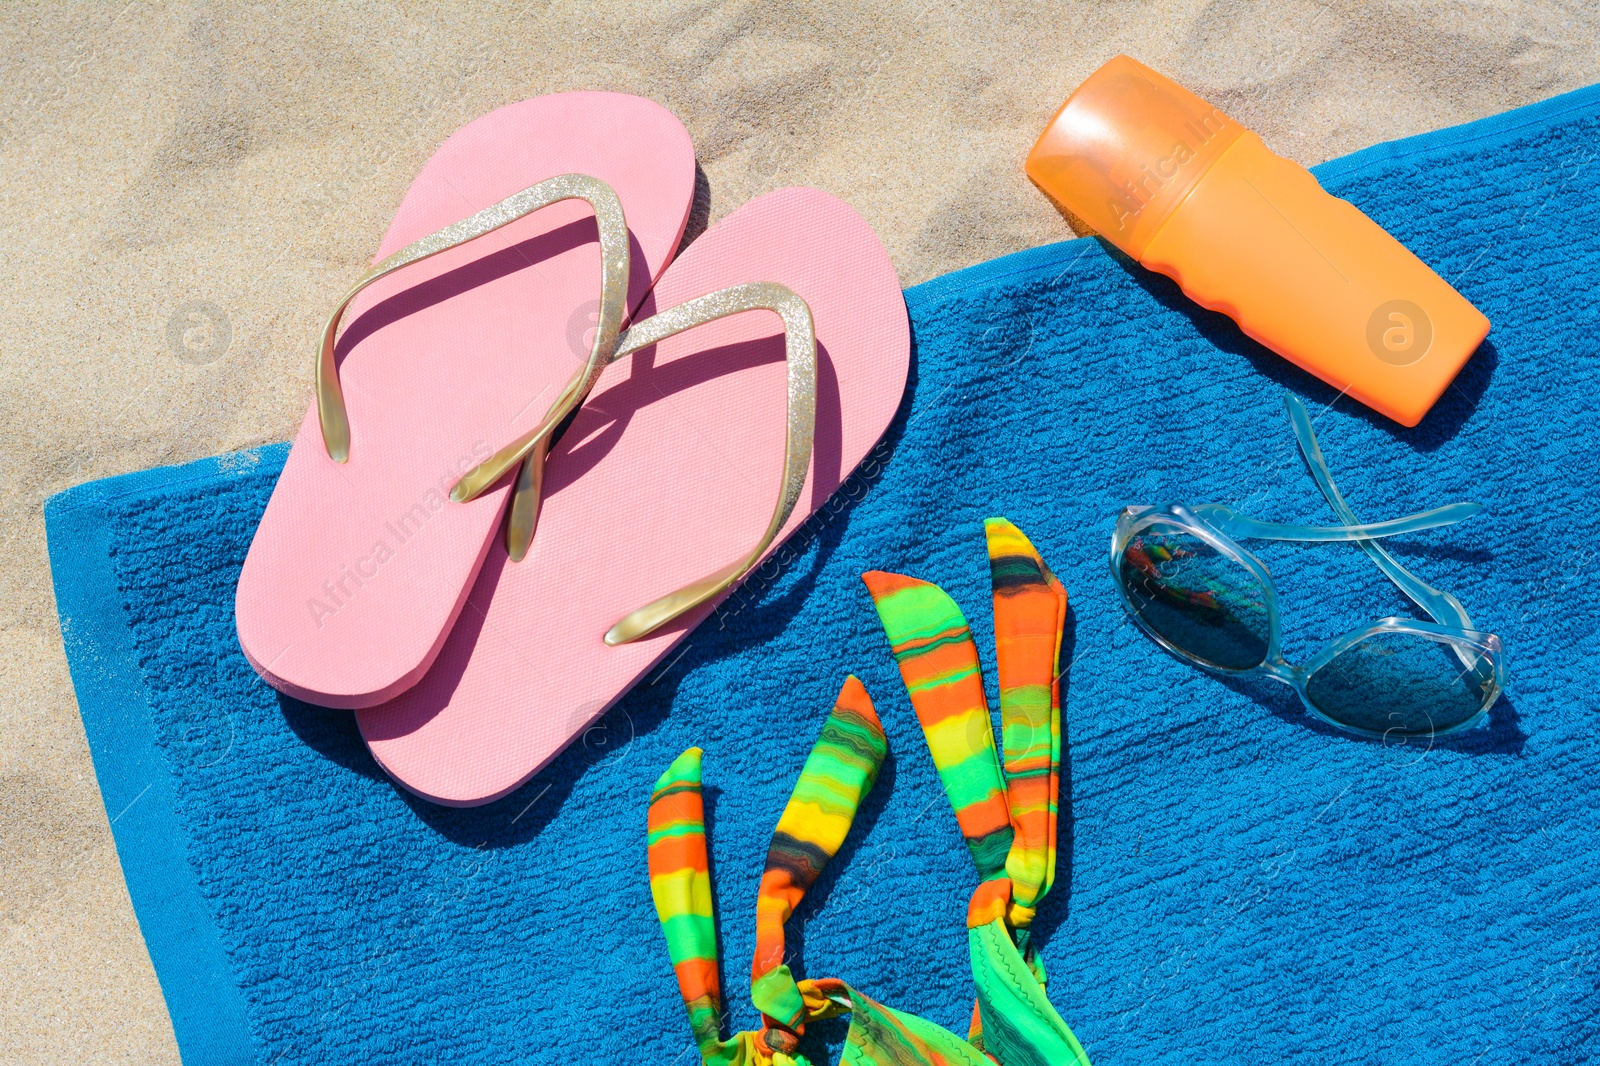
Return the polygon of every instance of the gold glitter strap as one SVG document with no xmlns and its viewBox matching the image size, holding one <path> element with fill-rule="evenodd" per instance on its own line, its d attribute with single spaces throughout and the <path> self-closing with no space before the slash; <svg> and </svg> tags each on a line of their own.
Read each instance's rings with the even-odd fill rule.
<svg viewBox="0 0 1600 1066">
<path fill-rule="evenodd" d="M 503 450 L 488 462 L 498 464 L 498 472 L 468 495 L 451 494 L 459 503 L 474 497 L 518 461 L 538 450 L 541 461 L 543 452 L 539 444 L 562 418 L 580 403 L 613 355 L 626 307 L 629 260 L 628 232 L 620 201 L 608 183 L 579 173 L 556 176 L 523 190 L 471 216 L 417 240 L 371 267 L 339 300 L 325 327 L 316 367 L 316 399 L 324 446 L 334 462 L 347 462 L 352 432 L 334 357 L 336 333 L 344 311 L 356 295 L 373 282 L 397 270 L 494 231 L 541 208 L 570 199 L 584 199 L 595 212 L 602 256 L 601 292 L 598 322 L 593 347 L 586 363 L 570 379 L 539 427 Z M 519 494 L 537 491 L 538 471 L 519 479 Z"/>
<path fill-rule="evenodd" d="M 752 550 L 735 561 L 682 588 L 627 614 L 604 635 L 605 644 L 615 646 L 642 638 L 729 588 L 757 564 L 791 515 L 803 489 L 811 459 L 815 427 L 816 389 L 816 347 L 812 315 L 806 302 L 787 287 L 770 281 L 733 286 L 689 301 L 631 326 L 619 341 L 613 360 L 629 356 L 683 331 L 714 320 L 751 310 L 768 310 L 777 313 L 784 323 L 787 376 L 787 415 L 784 468 L 779 500 L 764 534 Z"/>
</svg>

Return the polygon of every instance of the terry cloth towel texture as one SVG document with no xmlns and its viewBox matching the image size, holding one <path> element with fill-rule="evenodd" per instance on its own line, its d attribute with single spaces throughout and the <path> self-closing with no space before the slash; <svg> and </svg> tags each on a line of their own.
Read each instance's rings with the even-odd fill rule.
<svg viewBox="0 0 1600 1066">
<path fill-rule="evenodd" d="M 688 745 L 702 745 L 731 1030 L 757 1026 L 745 978 L 762 855 L 776 815 L 845 674 L 858 673 L 880 709 L 892 754 L 847 846 L 801 910 L 791 945 L 796 972 L 842 976 L 874 998 L 962 1032 L 973 1004 L 963 914 L 975 877 L 859 573 L 883 567 L 939 583 L 966 609 L 979 648 L 993 648 L 982 518 L 1004 514 L 1027 533 L 1070 591 L 1059 883 L 1036 921 L 1054 1001 L 1096 1063 L 1565 1063 L 1600 1055 L 1597 678 L 1596 396 L 1600 391 L 1600 86 L 1474 124 L 1371 149 L 1317 168 L 1321 180 L 1397 235 L 1492 318 L 1491 338 L 1417 430 L 1402 430 L 1342 398 L 1090 238 L 1039 248 L 936 279 L 907 292 L 918 357 L 906 404 L 886 441 L 833 504 L 629 696 L 526 787 L 490 807 L 442 810 L 391 786 L 364 750 L 350 716 L 282 700 L 250 671 L 233 636 L 232 588 L 286 450 L 280 446 L 84 485 L 46 505 L 53 577 L 77 695 L 130 893 L 187 1063 L 687 1062 L 694 1054 L 644 876 L 647 804 L 654 778 Z M 1374 521 L 1470 498 L 1487 510 L 1465 524 L 1400 539 L 1401 557 L 1506 640 L 1511 686 L 1481 730 L 1433 745 L 1367 743 L 1318 725 L 1283 687 L 1223 682 L 1164 655 L 1123 616 L 1106 569 L 1115 512 L 1128 503 L 1220 501 L 1262 518 L 1333 522 L 1301 462 L 1281 402 L 1285 388 L 1307 397 L 1336 478 L 1361 516 Z M 1326 639 L 1409 606 L 1354 546 L 1262 546 L 1284 598 L 1288 655 L 1302 660 Z M 808 1053 L 835 1061 L 842 1023 L 808 1034 Z"/>
</svg>

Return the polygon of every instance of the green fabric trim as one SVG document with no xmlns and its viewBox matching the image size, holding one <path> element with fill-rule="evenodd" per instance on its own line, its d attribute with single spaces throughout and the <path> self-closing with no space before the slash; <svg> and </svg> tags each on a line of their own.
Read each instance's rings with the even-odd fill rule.
<svg viewBox="0 0 1600 1066">
<path fill-rule="evenodd" d="M 1090 1066 L 1089 1060 L 1073 1033 L 1050 1003 L 1042 987 L 1018 951 L 1002 919 L 969 930 L 969 947 L 986 1052 L 1005 1066 Z"/>
</svg>

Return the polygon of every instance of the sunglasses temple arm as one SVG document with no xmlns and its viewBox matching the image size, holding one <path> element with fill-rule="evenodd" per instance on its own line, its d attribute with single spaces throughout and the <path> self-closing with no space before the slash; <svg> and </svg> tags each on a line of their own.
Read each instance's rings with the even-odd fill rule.
<svg viewBox="0 0 1600 1066">
<path fill-rule="evenodd" d="M 1408 570 L 1382 546 L 1372 539 L 1361 538 L 1355 541 L 1388 577 L 1411 599 L 1438 622 L 1470 630 L 1475 628 L 1461 603 L 1454 597 L 1432 587 Z M 1291 394 L 1285 394 L 1285 403 L 1301 450 L 1313 477 L 1337 516 L 1350 527 L 1362 524 L 1333 482 L 1330 470 L 1317 442 L 1308 412 L 1302 403 Z"/>
<path fill-rule="evenodd" d="M 1344 542 L 1394 536 L 1457 523 L 1471 517 L 1482 509 L 1478 503 L 1461 502 L 1383 522 L 1351 526 L 1317 527 L 1269 522 L 1241 515 L 1216 505 L 1202 505 L 1194 508 L 1195 512 L 1229 536 L 1287 541 L 1318 542 Z"/>
</svg>

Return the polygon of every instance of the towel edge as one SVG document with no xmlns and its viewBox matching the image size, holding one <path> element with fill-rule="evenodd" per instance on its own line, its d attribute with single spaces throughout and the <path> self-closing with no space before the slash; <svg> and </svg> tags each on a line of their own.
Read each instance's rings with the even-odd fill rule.
<svg viewBox="0 0 1600 1066">
<path fill-rule="evenodd" d="M 133 653 L 132 637 L 117 582 L 105 507 L 114 500 L 256 467 L 234 455 L 117 476 L 80 485 L 49 497 L 44 506 L 48 558 L 63 646 L 99 789 L 132 907 L 160 987 L 181 1059 L 190 1066 L 246 1066 L 259 1060 L 239 982 L 188 856 L 189 836 L 178 820 L 173 778 L 155 739 L 152 702 Z M 259 461 L 282 445 L 241 453 Z"/>
</svg>

